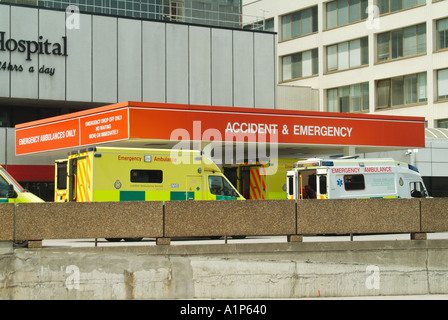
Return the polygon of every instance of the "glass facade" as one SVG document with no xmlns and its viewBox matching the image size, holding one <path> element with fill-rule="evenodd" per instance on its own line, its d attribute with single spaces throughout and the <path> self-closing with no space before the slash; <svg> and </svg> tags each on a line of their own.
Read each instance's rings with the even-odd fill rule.
<svg viewBox="0 0 448 320">
<path fill-rule="evenodd" d="M 241 28 L 241 17 L 242 7 L 241 0 L 5 0 L 1 2 L 9 3 L 40 6 L 38 7 L 64 10 L 71 5 L 78 7 L 80 13 L 92 13 L 135 18 L 181 22 L 235 28 Z"/>
</svg>

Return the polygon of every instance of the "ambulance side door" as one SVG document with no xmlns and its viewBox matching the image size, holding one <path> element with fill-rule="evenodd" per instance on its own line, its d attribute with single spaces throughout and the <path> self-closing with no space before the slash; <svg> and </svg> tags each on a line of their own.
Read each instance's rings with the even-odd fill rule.
<svg viewBox="0 0 448 320">
<path fill-rule="evenodd" d="M 203 191 L 202 186 L 203 182 L 202 180 L 202 176 L 196 175 L 187 175 L 186 178 L 186 200 L 203 200 Z"/>
<path fill-rule="evenodd" d="M 68 201 L 68 196 L 67 192 L 68 184 L 68 170 L 67 172 L 68 166 L 68 160 L 63 160 L 65 161 L 56 161 L 55 180 L 55 202 L 64 202 Z"/>
<path fill-rule="evenodd" d="M 317 169 L 317 177 L 316 181 L 317 185 L 316 191 L 318 200 L 319 199 L 327 199 L 328 197 L 328 182 L 327 184 L 328 177 L 328 170 L 326 169 Z"/>
<path fill-rule="evenodd" d="M 299 188 L 298 173 L 297 169 L 292 171 L 288 171 L 287 174 L 287 179 L 286 183 L 287 199 L 298 199 L 299 197 Z"/>
</svg>

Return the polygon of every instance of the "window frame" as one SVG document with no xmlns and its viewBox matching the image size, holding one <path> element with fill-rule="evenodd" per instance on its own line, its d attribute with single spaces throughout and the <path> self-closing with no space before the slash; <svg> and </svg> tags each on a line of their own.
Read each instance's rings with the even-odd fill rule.
<svg viewBox="0 0 448 320">
<path fill-rule="evenodd" d="M 375 105 L 375 109 L 376 111 L 385 109 L 394 108 L 408 107 L 418 105 L 423 105 L 428 103 L 428 99 L 427 72 L 419 72 L 421 73 L 408 74 L 390 78 L 376 80 L 375 85 L 375 94 L 376 98 Z M 406 103 L 406 96 L 407 91 L 406 84 L 406 80 L 414 76 L 415 76 L 417 80 L 415 84 L 416 102 Z M 379 93 L 380 85 L 384 83 L 385 84 L 384 88 L 387 88 L 387 100 L 386 98 L 387 105 L 383 105 L 379 106 L 380 97 Z M 403 103 L 401 104 L 395 104 L 394 99 L 397 93 L 394 93 L 394 83 L 398 84 L 401 83 L 402 87 L 399 93 L 401 94 L 400 96 Z M 421 81 L 425 81 L 425 94 L 423 95 L 420 94 L 421 85 Z M 411 93 L 412 96 L 412 90 Z"/>
<path fill-rule="evenodd" d="M 439 91 L 440 88 L 439 83 L 439 77 L 440 77 L 439 73 L 442 71 L 446 72 L 447 73 L 447 77 L 446 81 L 448 82 L 448 68 L 443 68 L 445 69 L 440 69 L 436 70 L 436 101 L 439 102 L 443 102 L 448 101 L 448 93 L 441 98 Z"/>
<path fill-rule="evenodd" d="M 348 175 L 344 175 L 343 177 L 344 183 L 344 187 L 345 191 L 354 191 L 365 190 L 366 187 L 364 174 L 352 174 Z M 358 181 L 354 182 L 353 181 L 349 182 L 347 182 L 347 179 L 350 177 L 362 177 L 362 181 Z M 350 186 L 353 184 L 355 187 Z M 347 188 L 347 185 L 351 187 Z M 358 186 L 359 184 L 359 188 Z"/>
<path fill-rule="evenodd" d="M 367 20 L 368 16 L 366 12 L 368 5 L 368 0 L 335 0 L 325 3 L 325 30 L 330 30 L 336 28 L 341 27 L 352 24 Z M 339 24 L 339 12 L 340 8 L 339 7 L 340 1 L 347 1 L 347 23 Z M 350 8 L 351 10 L 350 1 L 359 1 L 359 15 L 360 19 L 351 21 Z M 328 20 L 328 12 L 329 14 L 328 6 L 336 3 L 335 13 L 336 17 L 335 20 L 336 24 L 329 27 Z"/>
<path fill-rule="evenodd" d="M 401 8 L 397 10 L 393 11 L 391 11 L 391 0 L 385 0 L 388 4 L 388 11 L 386 12 L 381 12 L 381 10 L 380 10 L 382 7 L 380 4 L 381 0 L 376 0 L 375 3 L 377 6 L 379 10 L 379 13 L 381 15 L 387 15 L 401 12 L 407 10 L 413 9 L 421 6 L 425 6 L 426 4 L 426 2 L 418 4 L 419 0 L 415 0 L 415 5 L 407 7 L 404 7 L 404 1 L 406 0 L 401 0 Z"/>
<path fill-rule="evenodd" d="M 300 52 L 298 52 L 280 57 L 281 59 L 281 68 L 282 72 L 281 77 L 281 82 L 286 82 L 293 81 L 306 78 L 318 76 L 319 74 L 318 47 L 313 49 L 307 50 Z M 309 53 L 311 60 L 311 74 L 309 75 L 303 76 L 303 69 L 304 71 L 303 65 L 304 61 L 303 57 L 304 53 Z M 300 71 L 300 77 L 294 77 L 295 73 L 294 66 L 298 61 L 300 65 L 299 69 Z M 290 59 L 289 66 L 290 69 L 285 71 L 285 59 Z M 285 74 L 290 74 L 291 78 L 285 79 Z"/>
<path fill-rule="evenodd" d="M 352 113 L 366 113 L 370 111 L 369 82 L 363 82 L 339 87 L 331 88 L 326 89 L 326 108 L 327 112 Z M 355 86 L 359 86 L 359 95 L 355 98 L 359 98 L 359 110 L 354 110 L 354 104 L 353 102 L 355 97 L 352 94 L 355 90 Z M 348 111 L 342 111 L 341 99 L 345 99 L 346 96 L 347 99 L 343 101 L 348 101 Z M 343 91 L 348 92 L 348 96 L 342 95 Z M 335 105 L 330 106 L 330 102 L 335 103 L 336 101 Z M 330 94 L 332 99 L 330 101 Z"/>
<path fill-rule="evenodd" d="M 427 33 L 426 22 L 402 28 L 391 30 L 384 32 L 376 34 L 375 40 L 376 44 L 375 63 L 378 64 L 385 63 L 398 60 L 403 59 L 411 58 L 427 54 Z M 404 45 L 405 43 L 405 36 L 406 30 L 411 28 L 415 28 L 415 54 L 408 55 L 404 55 L 406 49 Z M 379 41 L 380 37 L 386 36 L 387 34 L 388 41 L 381 42 L 382 46 L 387 43 L 387 58 L 380 60 L 380 43 Z M 419 52 L 419 48 L 423 45 L 418 41 L 424 39 L 424 45 L 425 49 L 424 52 Z M 425 33 L 423 37 L 421 37 L 422 33 L 419 33 L 419 27 L 424 26 Z M 396 46 L 394 52 L 394 38 L 396 41 Z M 398 35 L 399 32 L 399 37 L 394 37 L 394 35 Z M 382 55 L 384 55 L 385 50 L 383 50 Z M 393 56 L 395 51 L 396 57 Z"/>
<path fill-rule="evenodd" d="M 151 169 L 132 169 L 130 172 L 130 182 L 132 183 L 153 184 L 159 184 L 163 183 L 164 177 L 163 170 Z M 134 173 L 143 173 L 141 172 L 148 173 L 147 177 L 144 175 L 139 177 L 142 178 L 148 178 L 148 181 L 140 181 L 142 180 L 135 181 L 136 176 L 134 176 Z M 151 176 L 150 173 L 153 173 L 157 175 L 155 176 Z"/>
<path fill-rule="evenodd" d="M 439 19 L 435 21 L 435 30 L 436 44 L 435 51 L 437 51 L 435 52 L 448 50 L 448 17 L 440 19 Z M 440 46 L 439 31 L 438 26 L 439 22 L 445 21 L 447 25 L 447 29 L 444 30 L 445 34 L 445 39 L 446 37 L 445 43 L 445 47 L 441 48 Z"/>
<path fill-rule="evenodd" d="M 318 32 L 318 24 L 319 18 L 318 9 L 317 5 L 305 8 L 280 16 L 280 26 L 279 28 L 280 38 L 279 42 L 287 41 L 290 40 L 310 35 Z M 303 12 L 307 11 L 309 10 L 311 14 L 310 17 L 310 26 L 311 32 L 304 34 L 303 31 Z M 294 35 L 295 33 L 293 27 L 293 17 L 296 15 L 300 16 L 299 22 L 300 26 L 300 30 L 299 35 Z M 289 19 L 290 28 L 289 29 L 289 37 L 285 38 L 284 25 L 284 19 Z"/>
<path fill-rule="evenodd" d="M 369 65 L 369 53 L 368 36 L 359 38 L 353 39 L 346 41 L 329 45 L 325 47 L 325 73 L 328 74 L 336 72 L 365 67 Z M 340 59 L 339 47 L 347 43 L 348 67 L 346 68 L 340 69 L 339 57 Z M 352 62 L 352 52 L 351 48 L 352 44 L 359 39 L 359 52 L 360 64 L 356 66 L 351 66 Z M 336 60 L 336 69 L 329 70 L 329 50 L 334 47 L 336 48 L 335 52 Z"/>
</svg>

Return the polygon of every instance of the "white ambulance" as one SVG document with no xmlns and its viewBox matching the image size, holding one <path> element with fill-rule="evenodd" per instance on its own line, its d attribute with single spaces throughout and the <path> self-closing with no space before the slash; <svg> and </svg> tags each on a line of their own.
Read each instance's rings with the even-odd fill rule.
<svg viewBox="0 0 448 320">
<path fill-rule="evenodd" d="M 303 161 L 299 161 L 294 165 L 294 169 L 287 172 L 287 199 L 357 199 L 380 198 L 414 198 L 429 197 L 421 175 L 416 167 L 405 163 L 395 161 L 391 159 L 348 159 L 328 160 L 314 158 Z"/>
</svg>

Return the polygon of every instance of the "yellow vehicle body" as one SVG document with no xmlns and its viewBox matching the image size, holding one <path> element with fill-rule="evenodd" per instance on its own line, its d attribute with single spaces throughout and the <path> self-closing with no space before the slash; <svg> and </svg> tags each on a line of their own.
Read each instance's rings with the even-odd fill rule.
<svg viewBox="0 0 448 320">
<path fill-rule="evenodd" d="M 255 200 L 276 199 L 286 199 L 286 172 L 292 169 L 297 159 L 271 159 L 268 161 L 249 161 L 235 165 L 227 165 L 223 166 L 223 174 L 236 186 L 238 191 L 247 199 Z"/>
<path fill-rule="evenodd" d="M 67 159 L 55 161 L 55 202 L 127 201 L 158 201 L 181 200 L 245 200 L 224 176 L 216 165 L 208 158 L 204 156 L 198 151 L 150 149 L 97 147 L 71 154 Z"/>
<path fill-rule="evenodd" d="M 1 165 L 0 168 L 0 203 L 8 203 L 31 202 L 44 202 L 44 200 L 31 193 L 26 191 Z"/>
</svg>

